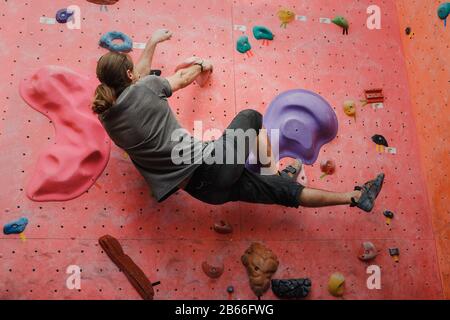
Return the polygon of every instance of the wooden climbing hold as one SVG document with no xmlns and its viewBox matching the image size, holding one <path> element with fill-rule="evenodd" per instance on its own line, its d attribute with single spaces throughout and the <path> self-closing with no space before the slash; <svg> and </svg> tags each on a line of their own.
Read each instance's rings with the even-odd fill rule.
<svg viewBox="0 0 450 320">
<path fill-rule="evenodd" d="M 144 300 L 153 300 L 154 295 L 154 291 L 153 286 L 159 284 L 159 282 L 152 284 L 141 269 L 137 266 L 129 256 L 124 253 L 123 249 L 118 240 L 113 237 L 109 235 L 103 235 L 98 241 L 100 245 L 108 256 L 125 275 L 132 285 L 137 291 Z"/>
<path fill-rule="evenodd" d="M 246 267 L 249 278 L 250 285 L 252 290 L 259 299 L 270 287 L 272 277 L 278 268 L 279 262 L 277 257 L 270 249 L 259 243 L 252 243 L 241 258 L 242 263 Z"/>
</svg>

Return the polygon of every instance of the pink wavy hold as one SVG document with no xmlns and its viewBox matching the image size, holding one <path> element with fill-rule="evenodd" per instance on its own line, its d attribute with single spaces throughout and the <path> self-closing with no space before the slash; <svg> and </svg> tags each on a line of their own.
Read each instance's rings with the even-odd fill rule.
<svg viewBox="0 0 450 320">
<path fill-rule="evenodd" d="M 56 134 L 55 142 L 43 150 L 39 156 L 34 172 L 27 185 L 26 194 L 32 201 L 63 201 L 73 199 L 79 196 L 89 189 L 104 170 L 109 159 L 111 143 L 106 133 L 90 106 L 96 85 L 96 81 L 84 76 L 80 75 L 69 69 L 57 66 L 47 66 L 40 69 L 30 77 L 22 81 L 20 85 L 20 94 L 27 104 L 37 111 L 45 115 L 53 122 Z"/>
</svg>

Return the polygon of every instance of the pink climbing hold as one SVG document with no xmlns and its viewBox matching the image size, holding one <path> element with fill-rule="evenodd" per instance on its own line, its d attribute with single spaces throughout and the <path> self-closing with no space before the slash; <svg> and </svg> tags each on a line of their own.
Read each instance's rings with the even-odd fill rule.
<svg viewBox="0 0 450 320">
<path fill-rule="evenodd" d="M 203 60 L 197 57 L 191 57 L 186 60 L 175 68 L 175 72 L 181 69 L 187 68 L 195 64 L 196 63 L 201 63 L 202 61 Z M 204 87 L 207 83 L 209 79 L 212 72 L 210 71 L 204 71 L 195 80 L 200 87 Z"/>
<path fill-rule="evenodd" d="M 96 85 L 96 81 L 80 75 L 69 69 L 57 66 L 47 66 L 40 69 L 29 78 L 23 80 L 20 85 L 20 96 L 34 109 L 48 117 L 53 122 L 56 133 L 55 143 L 45 149 L 39 156 L 35 170 L 27 186 L 27 196 L 33 201 L 64 201 L 78 197 L 91 187 L 103 171 L 109 159 L 110 149 L 110 140 L 97 118 L 92 112 L 90 106 Z"/>
</svg>

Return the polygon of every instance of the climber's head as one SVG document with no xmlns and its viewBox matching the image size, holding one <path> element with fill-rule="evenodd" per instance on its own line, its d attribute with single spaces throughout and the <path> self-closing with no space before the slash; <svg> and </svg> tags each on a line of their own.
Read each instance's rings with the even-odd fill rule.
<svg viewBox="0 0 450 320">
<path fill-rule="evenodd" d="M 134 66 L 131 58 L 128 54 L 113 52 L 109 52 L 101 57 L 98 62 L 96 72 L 98 80 L 101 82 L 95 92 L 95 97 L 92 106 L 93 113 L 101 114 L 112 106 L 121 92 L 135 81 L 135 76 L 133 72 Z"/>
</svg>

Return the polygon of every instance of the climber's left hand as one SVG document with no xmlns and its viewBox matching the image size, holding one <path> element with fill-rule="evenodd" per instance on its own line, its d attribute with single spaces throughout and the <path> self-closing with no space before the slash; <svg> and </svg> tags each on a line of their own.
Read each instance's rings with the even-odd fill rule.
<svg viewBox="0 0 450 320">
<path fill-rule="evenodd" d="M 172 33 L 170 30 L 166 29 L 161 29 L 157 30 L 153 33 L 150 41 L 154 44 L 157 44 L 168 40 L 171 39 L 172 35 Z"/>
</svg>

